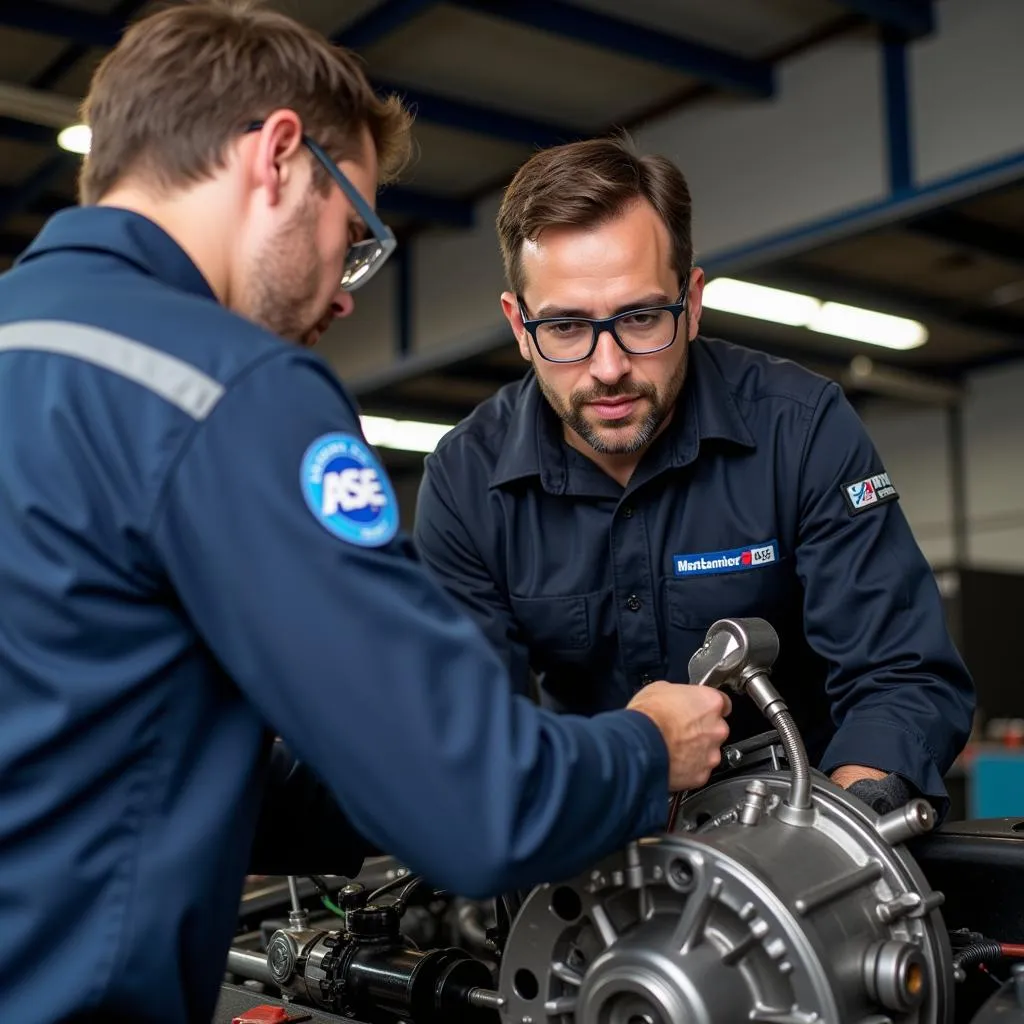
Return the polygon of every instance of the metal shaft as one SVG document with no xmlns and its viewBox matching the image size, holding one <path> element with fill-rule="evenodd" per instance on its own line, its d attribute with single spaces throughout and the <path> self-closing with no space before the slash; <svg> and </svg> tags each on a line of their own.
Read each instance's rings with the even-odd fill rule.
<svg viewBox="0 0 1024 1024">
<path fill-rule="evenodd" d="M 791 768 L 791 784 L 787 804 L 798 812 L 812 809 L 809 760 L 802 739 L 787 706 L 767 676 L 779 652 L 778 636 L 772 626 L 764 619 L 719 619 L 708 630 L 703 647 L 692 656 L 688 667 L 691 684 L 728 688 L 748 695 L 778 732 Z"/>
<path fill-rule="evenodd" d="M 226 967 L 229 972 L 245 978 L 273 985 L 275 982 L 265 956 L 247 951 L 233 948 L 228 951 L 227 963 Z"/>
<path fill-rule="evenodd" d="M 295 912 L 300 912 L 302 908 L 298 891 L 296 877 L 294 876 L 287 876 L 287 881 L 292 905 L 291 909 Z"/>
<path fill-rule="evenodd" d="M 501 996 L 499 992 L 489 989 L 479 988 L 471 988 L 467 993 L 466 998 L 468 1003 L 474 1007 L 498 1010 L 502 1009 L 505 1005 L 506 1000 Z"/>
</svg>

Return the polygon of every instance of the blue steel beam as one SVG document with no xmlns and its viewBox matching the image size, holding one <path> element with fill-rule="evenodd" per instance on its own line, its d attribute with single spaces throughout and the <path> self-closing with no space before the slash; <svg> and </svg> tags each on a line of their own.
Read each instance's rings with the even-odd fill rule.
<svg viewBox="0 0 1024 1024">
<path fill-rule="evenodd" d="M 474 208 L 472 203 L 458 199 L 434 195 L 416 190 L 387 185 L 379 192 L 377 209 L 385 216 L 399 216 L 453 227 L 468 228 L 474 224 Z M 73 200 L 54 192 L 39 195 L 25 208 L 25 212 L 47 218 L 64 208 L 73 204 Z M 2 186 L 0 190 L 0 207 L 13 197 L 18 190 L 16 186 Z M 0 138 L 7 137 L 0 131 Z"/>
<path fill-rule="evenodd" d="M 54 192 L 46 192 L 36 196 L 25 208 L 25 212 L 42 217 L 47 218 L 64 208 L 73 204 L 73 200 Z M 4 205 L 18 190 L 18 186 L 5 186 L 0 188 L 0 206 Z"/>
<path fill-rule="evenodd" d="M 590 44 L 622 55 L 657 64 L 694 77 L 725 90 L 760 97 L 771 97 L 774 91 L 774 72 L 770 63 L 743 58 L 702 44 L 558 0 L 450 0 L 455 6 L 492 15 L 569 39 Z"/>
<path fill-rule="evenodd" d="M 933 0 L 834 0 L 851 12 L 863 15 L 885 28 L 895 31 L 906 38 L 919 38 L 931 33 L 935 28 Z"/>
<path fill-rule="evenodd" d="M 407 106 L 414 108 L 418 118 L 436 124 L 472 133 L 481 134 L 530 147 L 546 148 L 579 138 L 582 133 L 568 127 L 471 104 L 411 88 L 375 80 L 374 85 L 379 93 L 397 93 L 404 97 Z"/>
<path fill-rule="evenodd" d="M 547 147 L 578 137 L 579 133 L 560 126 L 427 93 L 377 82 L 375 86 L 380 91 L 394 91 L 406 94 L 408 102 L 415 104 L 422 120 L 472 132 L 482 134 L 533 147 Z M 29 27 L 53 35 L 63 36 L 80 45 L 96 45 L 98 39 L 109 45 L 115 44 L 126 24 L 124 19 L 59 8 L 44 0 L 19 0 L 9 3 L 0 1 L 0 26 Z"/>
<path fill-rule="evenodd" d="M 353 49 L 367 48 L 404 25 L 429 8 L 435 6 L 438 0 L 385 0 L 346 27 L 333 35 L 332 41 L 343 46 Z"/>
<path fill-rule="evenodd" d="M 381 190 L 379 205 L 382 213 L 409 217 L 420 220 L 457 227 L 470 227 L 473 222 L 473 208 L 471 203 L 444 196 L 436 196 L 420 191 L 393 186 Z M 27 209 L 30 204 L 39 205 L 37 201 L 50 185 L 58 167 L 71 167 L 78 158 L 58 151 L 55 156 L 57 163 L 52 167 L 49 162 L 37 175 L 42 175 L 38 183 L 34 174 L 22 187 L 0 189 L 0 224 L 10 217 Z M 0 139 L 12 139 L 54 146 L 57 133 L 52 129 L 5 117 L 0 117 Z M 53 212 L 54 197 L 50 196 L 46 215 Z"/>
<path fill-rule="evenodd" d="M 426 193 L 412 189 L 393 186 L 388 186 L 379 191 L 378 208 L 383 215 L 399 216 L 454 227 L 467 228 L 473 225 L 474 220 L 472 203 L 458 199 Z"/>
<path fill-rule="evenodd" d="M 957 211 L 940 209 L 909 220 L 903 224 L 904 228 L 914 233 L 967 250 L 990 259 L 997 259 L 1019 266 L 1024 266 L 1024 233 L 975 219 Z"/>
<path fill-rule="evenodd" d="M 89 53 L 89 47 L 80 43 L 75 43 L 65 49 L 42 71 L 30 83 L 33 88 L 44 90 L 50 89 L 84 57 Z M 121 0 L 109 13 L 108 17 L 128 22 L 149 0 Z"/>
<path fill-rule="evenodd" d="M 29 245 L 34 239 L 30 236 L 26 236 L 9 232 L 0 232 L 0 257 L 13 258 L 19 256 Z"/>
<path fill-rule="evenodd" d="M 43 126 L 7 116 L 0 116 L 0 138 L 10 140 L 46 145 L 52 145 L 56 143 L 57 130 L 49 127 Z"/>
<path fill-rule="evenodd" d="M 64 7 L 48 0 L 9 0 L 0 5 L 0 25 L 64 38 L 86 47 L 108 47 L 117 44 L 125 27 L 125 22 L 123 18 Z"/>
<path fill-rule="evenodd" d="M 58 152 L 52 156 L 20 185 L 15 187 L 5 194 L 0 203 L 0 225 L 4 224 L 12 217 L 30 207 L 32 203 L 41 198 L 57 179 L 67 172 L 75 165 L 77 158 L 68 153 Z"/>
<path fill-rule="evenodd" d="M 884 71 L 889 180 L 891 195 L 898 196 L 912 189 L 914 183 L 912 138 L 910 120 L 911 114 L 907 46 L 902 40 L 886 38 L 883 43 Z"/>
<path fill-rule="evenodd" d="M 394 291 L 396 306 L 396 320 L 395 355 L 400 358 L 408 356 L 413 350 L 414 293 L 413 288 L 413 257 L 411 245 L 408 241 L 396 251 L 397 282 Z"/>
</svg>

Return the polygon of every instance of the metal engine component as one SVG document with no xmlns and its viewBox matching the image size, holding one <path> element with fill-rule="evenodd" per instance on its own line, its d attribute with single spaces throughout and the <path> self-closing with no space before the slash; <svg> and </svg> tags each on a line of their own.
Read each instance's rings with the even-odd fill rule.
<svg viewBox="0 0 1024 1024">
<path fill-rule="evenodd" d="M 393 905 L 370 905 L 348 912 L 345 931 L 280 929 L 272 936 L 266 957 L 232 951 L 228 966 L 240 974 L 270 982 L 296 1003 L 317 1007 L 371 1024 L 413 1019 L 418 1024 L 448 1024 L 492 1020 L 495 998 L 490 971 L 484 963 L 455 948 L 420 951 L 410 947 L 400 931 L 400 915 Z"/>
<path fill-rule="evenodd" d="M 681 802 L 676 831 L 634 843 L 574 880 L 538 887 L 526 900 L 513 925 L 500 966 L 501 1019 L 510 1024 L 734 1024 L 950 1024 L 953 1002 L 952 959 L 948 936 L 938 909 L 943 897 L 932 890 L 903 844 L 934 826 L 932 808 L 917 800 L 883 818 L 808 766 L 802 742 L 767 674 L 779 647 L 771 626 L 759 620 L 724 620 L 709 629 L 707 642 L 690 663 L 695 682 L 747 689 L 777 727 L 792 770 L 777 770 L 754 757 L 752 769 L 725 775 Z"/>
<path fill-rule="evenodd" d="M 777 731 L 785 750 L 792 776 L 792 784 L 786 802 L 787 817 L 794 824 L 809 820 L 810 800 L 810 770 L 804 745 L 786 704 L 769 680 L 770 671 L 779 653 L 778 635 L 768 622 L 760 619 L 722 619 L 713 624 L 707 633 L 704 645 L 691 657 L 688 667 L 690 684 L 729 688 L 749 696 Z"/>
</svg>

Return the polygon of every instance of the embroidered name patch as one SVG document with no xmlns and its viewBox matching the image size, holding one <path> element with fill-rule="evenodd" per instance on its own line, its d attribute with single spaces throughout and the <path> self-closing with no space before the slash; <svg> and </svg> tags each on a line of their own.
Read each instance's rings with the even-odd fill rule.
<svg viewBox="0 0 1024 1024">
<path fill-rule="evenodd" d="M 898 499 L 899 495 L 893 485 L 888 474 L 883 472 L 865 479 L 842 485 L 841 490 L 850 515 L 854 515 L 890 501 Z"/>
<path fill-rule="evenodd" d="M 673 570 L 676 577 L 695 575 L 718 574 L 749 570 L 778 561 L 778 545 L 775 539 L 764 543 L 729 550 L 695 554 L 673 555 Z"/>
</svg>

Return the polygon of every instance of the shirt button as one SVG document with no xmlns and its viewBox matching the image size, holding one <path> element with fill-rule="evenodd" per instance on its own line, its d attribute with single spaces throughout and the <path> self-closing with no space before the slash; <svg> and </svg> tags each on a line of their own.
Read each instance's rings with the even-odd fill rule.
<svg viewBox="0 0 1024 1024">
<path fill-rule="evenodd" d="M 629 610 L 634 612 L 639 611 L 642 605 L 640 600 L 636 594 L 631 594 L 626 601 L 626 606 Z"/>
<path fill-rule="evenodd" d="M 649 674 L 645 673 L 640 677 L 640 685 L 645 686 L 649 685 L 653 680 Z"/>
<path fill-rule="evenodd" d="M 623 517 L 627 519 L 632 518 L 634 514 L 634 509 L 630 506 L 625 506 L 622 511 Z"/>
</svg>

